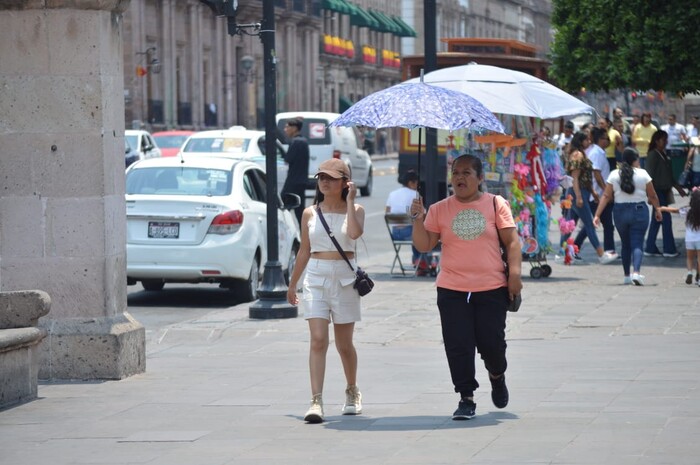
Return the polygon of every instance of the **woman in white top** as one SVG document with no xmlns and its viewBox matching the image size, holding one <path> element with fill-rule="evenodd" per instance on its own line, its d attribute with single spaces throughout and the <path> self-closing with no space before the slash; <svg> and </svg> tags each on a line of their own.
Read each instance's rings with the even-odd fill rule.
<svg viewBox="0 0 700 465">
<path fill-rule="evenodd" d="M 363 207 L 355 204 L 357 189 L 351 178 L 347 165 L 340 159 L 329 159 L 320 164 L 314 204 L 303 211 L 301 226 L 301 242 L 296 261 L 296 265 L 290 278 L 287 296 L 288 302 L 293 305 L 298 305 L 300 301 L 296 292 L 301 274 L 306 270 L 303 286 L 302 306 L 310 331 L 310 351 L 309 360 L 312 400 L 303 420 L 312 423 L 321 423 L 324 417 L 322 395 L 325 374 L 327 349 L 329 345 L 329 323 L 333 321 L 335 344 L 341 359 L 347 383 L 346 399 L 341 412 L 346 415 L 360 414 L 362 410 L 361 394 L 357 386 L 357 355 L 353 342 L 354 324 L 361 319 L 359 294 L 353 287 L 355 276 L 353 271 L 332 242 L 318 215 L 320 209 L 329 228 L 350 261 L 354 265 L 355 242 L 363 233 L 365 215 Z"/>
<path fill-rule="evenodd" d="M 656 220 L 661 221 L 659 200 L 654 189 L 650 175 L 640 167 L 639 154 L 636 149 L 629 147 L 623 151 L 620 167 L 610 173 L 606 183 L 606 187 L 597 209 L 593 220 L 596 227 L 600 224 L 600 215 L 609 202 L 614 202 L 613 213 L 614 223 L 621 239 L 621 253 L 624 276 L 624 284 L 644 285 L 644 276 L 640 274 L 643 255 L 644 236 L 650 220 L 647 203 L 654 206 Z M 633 272 L 630 276 L 630 265 L 632 265 Z"/>
</svg>

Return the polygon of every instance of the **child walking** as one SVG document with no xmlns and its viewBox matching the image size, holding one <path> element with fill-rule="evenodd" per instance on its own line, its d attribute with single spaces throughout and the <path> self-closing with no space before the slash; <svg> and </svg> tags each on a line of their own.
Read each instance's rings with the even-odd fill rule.
<svg viewBox="0 0 700 465">
<path fill-rule="evenodd" d="M 688 206 L 679 208 L 669 207 L 668 206 L 659 208 L 661 212 L 678 213 L 685 218 L 686 229 L 685 242 L 687 253 L 686 261 L 687 265 L 686 284 L 693 284 L 693 275 L 695 275 L 695 284 L 700 286 L 700 187 L 694 187 L 690 196 L 690 202 Z"/>
</svg>

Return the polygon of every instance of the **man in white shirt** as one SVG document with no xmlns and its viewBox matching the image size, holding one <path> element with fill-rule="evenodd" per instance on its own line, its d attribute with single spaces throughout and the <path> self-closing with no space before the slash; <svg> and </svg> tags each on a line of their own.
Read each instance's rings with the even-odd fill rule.
<svg viewBox="0 0 700 465">
<path fill-rule="evenodd" d="M 610 140 L 606 129 L 599 127 L 594 127 L 591 131 L 592 144 L 586 150 L 586 156 L 591 160 L 593 167 L 593 187 L 599 199 L 601 198 L 605 189 L 606 181 L 610 173 L 610 165 L 606 157 L 606 153 L 605 149 L 610 145 Z M 613 202 L 609 202 L 599 217 L 603 226 L 604 232 L 603 246 L 605 251 L 616 256 L 614 237 L 613 210 Z M 587 236 L 585 229 L 581 229 L 575 240 L 576 245 L 581 248 Z M 598 202 L 592 194 L 589 200 L 591 211 L 596 211 L 598 207 Z"/>
<path fill-rule="evenodd" d="M 661 130 L 668 132 L 668 138 L 666 147 L 666 151 L 669 156 L 686 156 L 686 149 L 677 145 L 687 142 L 687 132 L 685 126 L 677 122 L 675 114 L 669 114 L 668 119 L 668 124 L 661 125 Z"/>
<path fill-rule="evenodd" d="M 419 176 L 415 170 L 408 170 L 400 179 L 402 187 L 396 189 L 390 193 L 387 199 L 385 213 L 408 215 L 411 204 L 416 197 L 419 183 Z M 412 236 L 412 226 L 395 226 L 392 231 L 392 236 L 394 240 L 411 240 Z M 413 253 L 413 261 L 414 265 L 419 266 L 420 252 L 414 247 L 412 247 Z"/>
<path fill-rule="evenodd" d="M 556 140 L 557 149 L 564 162 L 567 154 L 568 147 L 573 137 L 574 131 L 574 123 L 571 121 L 566 121 L 564 128 L 564 132 L 559 135 Z"/>
</svg>

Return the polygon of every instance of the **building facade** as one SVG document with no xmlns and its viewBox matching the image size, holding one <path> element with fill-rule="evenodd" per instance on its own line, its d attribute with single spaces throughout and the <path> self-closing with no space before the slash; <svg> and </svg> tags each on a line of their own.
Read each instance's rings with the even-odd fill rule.
<svg viewBox="0 0 700 465">
<path fill-rule="evenodd" d="M 124 18 L 124 73 L 125 125 L 130 128 L 146 128 L 152 131 L 177 128 L 199 129 L 240 125 L 252 128 L 263 126 L 263 49 L 255 27 L 262 20 L 262 0 L 239 0 L 236 21 L 238 25 L 252 25 L 236 36 L 228 36 L 226 19 L 218 17 L 200 0 L 132 0 Z M 399 82 L 402 56 L 423 53 L 423 0 L 404 0 L 397 2 L 382 0 L 275 0 L 277 111 L 313 110 L 339 112 L 366 95 Z M 445 37 L 503 37 L 533 43 L 546 54 L 550 38 L 549 15 L 552 3 L 547 0 L 437 0 L 437 50 L 446 51 Z"/>
</svg>

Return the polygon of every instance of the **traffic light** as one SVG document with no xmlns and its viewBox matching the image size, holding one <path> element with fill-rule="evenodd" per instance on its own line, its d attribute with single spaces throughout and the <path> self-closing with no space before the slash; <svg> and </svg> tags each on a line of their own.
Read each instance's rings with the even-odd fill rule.
<svg viewBox="0 0 700 465">
<path fill-rule="evenodd" d="M 236 12 L 238 5 L 238 0 L 200 0 L 200 2 L 208 6 L 217 17 L 227 17 L 228 31 L 229 35 L 234 35 L 237 33 L 236 16 Z"/>
</svg>

